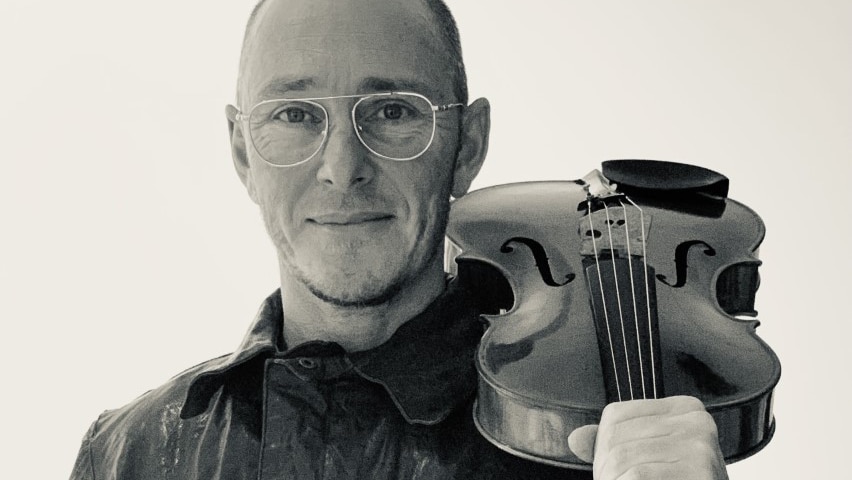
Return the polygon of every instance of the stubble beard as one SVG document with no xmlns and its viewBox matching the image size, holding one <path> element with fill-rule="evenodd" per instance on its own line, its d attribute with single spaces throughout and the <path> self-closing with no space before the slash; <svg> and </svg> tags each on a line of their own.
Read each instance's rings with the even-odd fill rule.
<svg viewBox="0 0 852 480">
<path fill-rule="evenodd" d="M 390 276 L 379 277 L 367 271 L 368 278 L 354 278 L 344 273 L 333 279 L 333 284 L 344 284 L 348 282 L 360 283 L 363 287 L 358 291 L 343 291 L 333 292 L 331 286 L 325 286 L 307 271 L 299 266 L 293 259 L 292 249 L 280 229 L 274 226 L 274 220 L 266 215 L 262 215 L 269 235 L 278 252 L 280 260 L 293 278 L 300 283 L 313 295 L 320 300 L 335 307 L 356 309 L 380 306 L 393 300 L 410 284 L 414 282 L 443 251 L 443 243 L 449 216 L 449 201 L 444 201 L 439 205 L 436 213 L 437 218 L 430 231 L 423 232 L 429 237 L 422 251 L 416 247 L 414 251 L 402 253 L 398 264 L 392 266 L 397 272 L 381 272 Z"/>
</svg>

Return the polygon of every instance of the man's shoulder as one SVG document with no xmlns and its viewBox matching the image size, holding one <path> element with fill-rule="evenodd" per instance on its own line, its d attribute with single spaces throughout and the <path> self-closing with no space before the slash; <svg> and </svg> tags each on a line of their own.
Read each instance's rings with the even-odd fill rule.
<svg viewBox="0 0 852 480">
<path fill-rule="evenodd" d="M 181 421 L 180 414 L 191 386 L 195 379 L 228 356 L 224 355 L 198 364 L 181 372 L 159 386 L 146 392 L 122 407 L 106 411 L 99 416 L 92 428 L 90 440 L 96 445 L 136 444 L 152 440 L 177 428 Z"/>
<path fill-rule="evenodd" d="M 224 355 L 206 361 L 186 369 L 175 375 L 161 385 L 146 392 L 122 407 L 104 412 L 101 417 L 131 418 L 141 413 L 151 413 L 172 405 L 182 406 L 190 386 L 199 375 L 209 370 L 211 366 L 219 363 L 229 355 Z"/>
</svg>

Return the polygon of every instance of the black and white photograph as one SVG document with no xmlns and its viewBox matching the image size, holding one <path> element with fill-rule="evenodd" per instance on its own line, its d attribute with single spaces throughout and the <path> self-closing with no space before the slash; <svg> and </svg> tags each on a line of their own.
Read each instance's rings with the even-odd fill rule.
<svg viewBox="0 0 852 480">
<path fill-rule="evenodd" d="M 846 413 L 852 330 L 845 314 L 852 238 L 845 187 L 852 171 L 852 4 L 841 0 L 777 1 L 370 0 L 108 1 L 10 1 L 0 5 L 5 173 L 0 176 L 0 261 L 5 478 L 93 480 L 178 479 L 676 479 L 843 478 L 852 421 Z"/>
</svg>

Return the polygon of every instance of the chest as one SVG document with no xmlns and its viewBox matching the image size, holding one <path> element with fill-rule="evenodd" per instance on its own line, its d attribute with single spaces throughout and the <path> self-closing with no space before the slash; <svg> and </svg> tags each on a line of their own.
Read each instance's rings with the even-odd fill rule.
<svg viewBox="0 0 852 480">
<path fill-rule="evenodd" d="M 471 412 L 473 397 L 440 422 L 429 425 L 408 422 L 383 386 L 365 379 L 348 369 L 322 359 L 268 359 L 262 371 L 253 377 L 233 378 L 214 396 L 207 411 L 194 419 L 175 422 L 164 434 L 157 478 L 251 480 L 305 479 L 395 479 L 562 478 L 587 478 L 580 474 L 527 462 L 502 452 L 481 437 L 473 424 Z"/>
</svg>

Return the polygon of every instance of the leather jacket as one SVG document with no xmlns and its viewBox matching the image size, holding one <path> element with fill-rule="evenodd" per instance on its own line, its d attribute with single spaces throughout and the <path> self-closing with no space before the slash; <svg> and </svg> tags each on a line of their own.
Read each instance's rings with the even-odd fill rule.
<svg viewBox="0 0 852 480">
<path fill-rule="evenodd" d="M 148 392 L 122 408 L 103 413 L 86 433 L 72 475 L 71 480 L 154 479 L 208 480 L 335 479 L 432 479 L 591 478 L 589 474 L 536 464 L 511 456 L 486 441 L 475 429 L 471 415 L 477 379 L 473 359 L 483 328 L 476 305 L 455 282 L 449 282 L 447 290 L 426 310 L 401 326 L 388 342 L 369 351 L 347 354 L 337 343 L 311 342 L 288 350 L 283 344 L 281 329 L 282 309 L 279 291 L 265 300 L 248 334 L 237 351 L 186 370 L 162 386 Z"/>
</svg>

